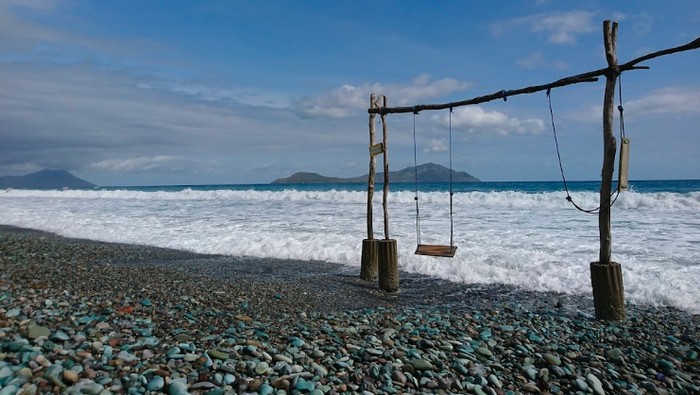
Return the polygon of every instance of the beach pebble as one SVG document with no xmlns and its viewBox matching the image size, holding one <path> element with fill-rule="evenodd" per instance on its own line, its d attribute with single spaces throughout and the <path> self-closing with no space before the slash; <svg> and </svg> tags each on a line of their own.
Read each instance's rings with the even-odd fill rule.
<svg viewBox="0 0 700 395">
<path fill-rule="evenodd" d="M 361 289 L 376 305 L 356 309 L 357 296 L 351 301 L 324 293 L 327 284 L 299 285 L 299 276 L 292 281 L 273 277 L 249 284 L 244 264 L 231 257 L 174 259 L 169 251 L 143 247 L 62 241 L 51 248 L 68 255 L 48 262 L 27 257 L 15 261 L 0 253 L 3 275 L 0 283 L 0 390 L 30 395 L 53 392 L 92 394 L 198 393 L 217 395 L 232 393 L 282 394 L 367 393 L 466 393 L 496 395 L 521 393 L 584 394 L 624 393 L 697 394 L 699 337 L 693 316 L 672 309 L 628 305 L 629 320 L 617 323 L 597 322 L 591 313 L 590 300 L 580 296 L 559 295 L 552 297 L 494 286 L 479 291 L 479 299 L 469 295 L 447 301 L 416 304 L 409 291 L 389 297 L 363 284 Z M 29 250 L 35 241 L 0 237 L 0 252 Z M 158 267 L 138 256 L 142 254 L 166 254 Z M 33 289 L 27 279 L 41 280 L 42 287 Z M 548 301 L 563 299 L 562 307 L 555 309 Z M 356 286 L 353 277 L 343 277 L 351 289 Z M 204 274 L 211 269 L 216 276 Z"/>
</svg>

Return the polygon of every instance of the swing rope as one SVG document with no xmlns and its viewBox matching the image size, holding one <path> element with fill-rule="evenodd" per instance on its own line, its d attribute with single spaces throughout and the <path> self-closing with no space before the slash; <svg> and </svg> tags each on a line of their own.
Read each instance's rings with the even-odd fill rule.
<svg viewBox="0 0 700 395">
<path fill-rule="evenodd" d="M 413 117 L 413 126 L 414 160 L 414 172 L 415 190 L 415 194 L 414 201 L 415 199 L 416 221 L 416 225 L 417 245 L 421 245 L 420 222 L 419 199 L 418 175 L 417 150 L 416 125 L 416 118 L 418 113 L 414 108 Z"/>
<path fill-rule="evenodd" d="M 449 141 L 448 145 L 449 153 L 449 196 L 450 218 L 450 247 L 454 247 L 454 234 L 453 211 L 453 180 L 452 149 L 452 117 L 453 109 L 451 106 L 449 109 Z"/>
<path fill-rule="evenodd" d="M 414 169 L 414 180 L 416 220 L 416 229 L 417 245 L 421 246 L 420 216 L 419 201 L 419 189 L 417 153 L 416 120 L 418 113 L 414 108 L 413 117 Z M 452 162 L 452 115 L 453 109 L 450 108 L 448 125 L 449 133 L 448 147 L 449 153 L 449 198 L 450 220 L 450 248 L 454 247 L 454 230 L 453 207 L 453 199 L 454 191 L 453 187 Z"/>
<path fill-rule="evenodd" d="M 589 214 L 594 214 L 600 211 L 601 206 L 591 209 L 585 209 L 579 206 L 573 199 L 569 191 L 563 168 L 558 141 L 553 111 L 551 96 L 551 87 L 545 92 L 548 99 L 549 110 L 552 128 L 556 149 L 559 167 L 563 182 L 563 184 L 566 194 L 566 200 L 570 202 L 575 208 L 582 212 Z M 625 137 L 624 121 L 622 101 L 622 89 L 621 72 L 618 76 L 619 84 L 619 101 L 618 110 L 620 114 L 620 133 L 621 139 Z M 610 198 L 608 199 L 610 207 L 613 206 L 620 194 L 620 188 L 619 185 L 611 194 Z M 614 198 L 611 197 L 615 195 Z"/>
<path fill-rule="evenodd" d="M 620 129 L 620 136 L 621 140 L 625 138 L 626 138 L 624 120 L 624 112 L 622 96 L 622 73 L 620 73 L 618 77 L 619 85 L 618 83 L 619 102 L 618 109 L 619 113 Z"/>
</svg>

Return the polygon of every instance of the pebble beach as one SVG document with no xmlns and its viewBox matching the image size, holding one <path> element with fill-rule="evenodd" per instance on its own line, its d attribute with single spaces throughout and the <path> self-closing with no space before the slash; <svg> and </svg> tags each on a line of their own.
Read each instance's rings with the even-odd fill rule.
<svg viewBox="0 0 700 395">
<path fill-rule="evenodd" d="M 381 394 L 424 393 L 523 394 L 700 394 L 700 317 L 672 308 L 628 304 L 625 322 L 600 322 L 593 319 L 592 298 L 586 295 L 564 295 L 520 290 L 512 287 L 456 284 L 402 272 L 400 292 L 388 295 L 358 278 L 359 269 L 319 262 L 278 262 L 262 259 L 204 255 L 150 247 L 69 239 L 37 231 L 0 226 L 0 395 L 52 393 L 83 394 L 339 394 L 348 393 Z"/>
</svg>

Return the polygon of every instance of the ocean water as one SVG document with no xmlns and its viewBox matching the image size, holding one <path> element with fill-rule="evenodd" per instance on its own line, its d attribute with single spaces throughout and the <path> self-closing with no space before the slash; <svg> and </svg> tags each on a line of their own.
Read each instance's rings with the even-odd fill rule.
<svg viewBox="0 0 700 395">
<path fill-rule="evenodd" d="M 362 239 L 366 238 L 366 186 L 359 184 L 335 185 L 231 185 L 107 188 L 83 190 L 0 190 L 0 223 L 52 232 L 63 236 L 182 249 L 201 253 L 274 258 L 320 261 L 356 267 L 359 275 Z M 417 243 L 413 184 L 394 184 L 389 197 L 389 235 L 398 241 L 400 269 L 424 274 L 460 283 L 507 284 L 531 290 L 591 294 L 589 263 L 599 258 L 598 216 L 579 212 L 566 201 L 561 182 L 485 182 L 454 185 L 454 243 L 459 247 L 453 259 L 413 255 Z M 700 181 L 632 181 L 630 191 L 621 193 L 612 209 L 613 260 L 622 264 L 626 298 L 629 302 L 676 307 L 694 314 L 700 314 Z M 421 238 L 425 244 L 449 244 L 449 197 L 447 184 L 420 184 Z M 598 206 L 598 182 L 574 182 L 569 185 L 574 199 L 580 206 L 591 208 Z M 375 237 L 383 238 L 381 188 L 379 184 L 373 200 Z"/>
</svg>

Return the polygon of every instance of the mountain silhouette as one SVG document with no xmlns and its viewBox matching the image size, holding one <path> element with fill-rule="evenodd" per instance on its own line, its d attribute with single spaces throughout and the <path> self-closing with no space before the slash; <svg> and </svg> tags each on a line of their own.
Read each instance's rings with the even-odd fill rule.
<svg viewBox="0 0 700 395">
<path fill-rule="evenodd" d="M 391 182 L 414 182 L 417 169 L 418 181 L 422 183 L 450 182 L 450 169 L 438 164 L 428 163 L 415 167 L 411 166 L 398 171 L 389 172 L 389 178 Z M 299 172 L 287 177 L 274 180 L 271 184 L 283 184 L 342 183 L 366 183 L 368 180 L 368 174 L 362 176 L 349 178 L 326 177 L 317 173 L 303 172 Z M 452 170 L 452 182 L 480 182 L 480 180 L 466 172 Z M 384 176 L 382 172 L 376 174 L 376 182 L 382 182 Z"/>
<path fill-rule="evenodd" d="M 46 169 L 22 176 L 4 176 L 0 177 L 0 188 L 35 189 L 49 189 L 72 188 L 91 188 L 96 186 L 96 185 L 79 178 L 64 170 L 59 170 Z"/>
</svg>

